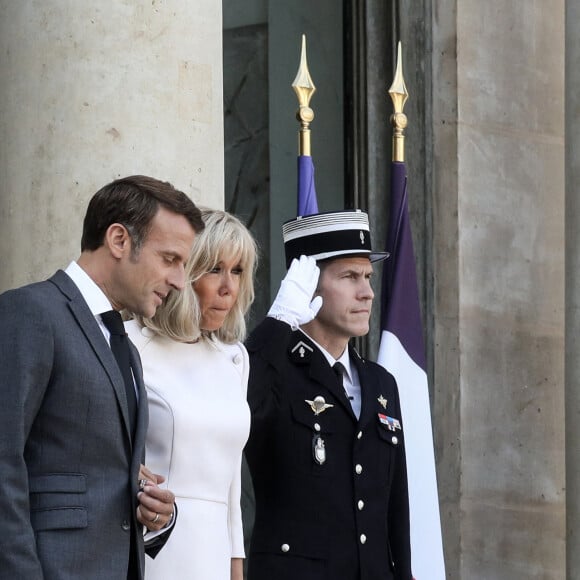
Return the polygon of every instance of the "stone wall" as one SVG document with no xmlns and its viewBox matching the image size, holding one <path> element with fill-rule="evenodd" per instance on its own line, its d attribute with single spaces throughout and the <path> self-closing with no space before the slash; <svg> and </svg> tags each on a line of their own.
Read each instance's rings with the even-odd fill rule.
<svg viewBox="0 0 580 580">
<path fill-rule="evenodd" d="M 580 552 L 577 548 L 580 536 L 580 418 L 580 215 L 580 34 L 580 4 L 574 0 L 566 0 L 566 206 L 566 405 L 566 490 L 567 496 L 566 511 L 567 533 L 567 579 L 572 580 L 580 577 Z"/>
<path fill-rule="evenodd" d="M 89 198 L 99 187 L 120 176 L 142 173 L 170 181 L 200 202 L 219 207 L 223 205 L 222 4 L 207 0 L 185 3 L 180 0 L 156 0 L 146 3 L 106 0 L 94 4 L 67 0 L 0 1 L 0 243 L 2 254 L 0 266 L 0 290 L 44 278 L 79 255 L 82 218 Z"/>
<path fill-rule="evenodd" d="M 564 578 L 565 570 L 564 347 L 564 18 L 564 3 L 517 5 L 501 2 L 480 3 L 443 0 L 434 5 L 433 81 L 435 161 L 434 269 L 436 299 L 435 322 L 435 420 L 438 425 L 439 473 L 449 578 L 490 579 Z"/>
</svg>

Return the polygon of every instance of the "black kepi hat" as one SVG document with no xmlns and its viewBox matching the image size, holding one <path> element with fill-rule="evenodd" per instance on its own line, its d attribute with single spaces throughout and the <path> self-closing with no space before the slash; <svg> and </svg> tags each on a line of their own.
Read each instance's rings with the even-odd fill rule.
<svg viewBox="0 0 580 580">
<path fill-rule="evenodd" d="M 302 255 L 310 256 L 318 261 L 332 258 L 354 256 L 367 256 L 371 262 L 382 260 L 389 256 L 389 252 L 374 252 L 370 246 L 370 232 L 368 216 L 365 212 L 357 209 L 351 210 L 320 213 L 306 216 L 300 216 L 284 223 L 282 227 L 287 268 L 294 258 L 298 258 Z"/>
</svg>

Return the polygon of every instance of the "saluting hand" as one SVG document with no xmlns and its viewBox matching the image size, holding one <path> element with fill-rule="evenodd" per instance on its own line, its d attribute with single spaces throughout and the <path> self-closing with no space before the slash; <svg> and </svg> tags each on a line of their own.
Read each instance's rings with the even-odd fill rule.
<svg viewBox="0 0 580 580">
<path fill-rule="evenodd" d="M 320 271 L 313 258 L 302 255 L 299 260 L 293 259 L 289 269 L 281 284 L 276 297 L 267 315 L 282 321 L 288 324 L 294 329 L 313 320 L 322 306 L 322 297 L 318 296 L 312 299 L 317 287 Z"/>
</svg>

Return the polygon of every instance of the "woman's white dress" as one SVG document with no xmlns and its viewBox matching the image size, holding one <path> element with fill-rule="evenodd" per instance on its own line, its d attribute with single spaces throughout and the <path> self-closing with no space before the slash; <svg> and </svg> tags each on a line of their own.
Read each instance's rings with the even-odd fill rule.
<svg viewBox="0 0 580 580">
<path fill-rule="evenodd" d="M 135 321 L 126 322 L 127 332 L 141 354 L 149 405 L 149 425 L 146 450 L 146 466 L 166 478 L 165 484 L 175 495 L 178 508 L 178 516 L 173 533 L 155 559 L 146 558 L 145 580 L 230 580 L 231 557 L 244 557 L 243 536 L 240 504 L 242 451 L 249 433 L 250 415 L 246 399 L 249 364 L 247 351 L 241 343 L 228 345 L 215 341 L 202 340 L 194 344 L 180 343 L 154 334 L 151 330 L 139 327 Z"/>
</svg>

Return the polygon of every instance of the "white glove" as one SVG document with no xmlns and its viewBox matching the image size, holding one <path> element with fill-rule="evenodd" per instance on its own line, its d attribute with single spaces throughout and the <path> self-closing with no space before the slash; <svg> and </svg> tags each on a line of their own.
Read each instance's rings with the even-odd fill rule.
<svg viewBox="0 0 580 580">
<path fill-rule="evenodd" d="M 299 260 L 294 258 L 285 277 L 282 281 L 276 297 L 269 311 L 268 316 L 287 323 L 294 329 L 313 320 L 322 306 L 322 296 L 312 298 L 317 286 L 320 271 L 313 258 L 302 255 Z"/>
</svg>

